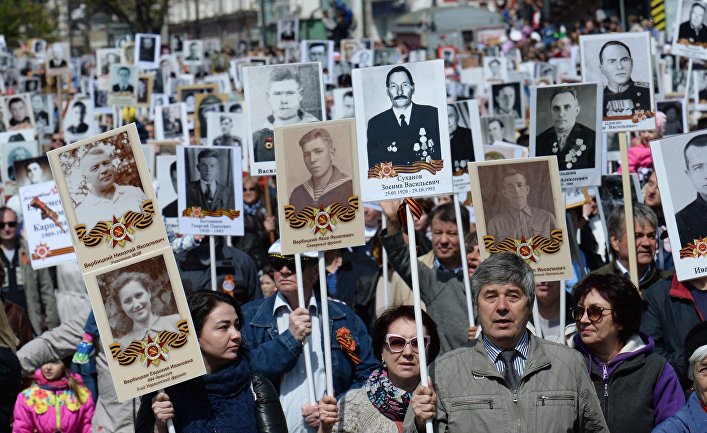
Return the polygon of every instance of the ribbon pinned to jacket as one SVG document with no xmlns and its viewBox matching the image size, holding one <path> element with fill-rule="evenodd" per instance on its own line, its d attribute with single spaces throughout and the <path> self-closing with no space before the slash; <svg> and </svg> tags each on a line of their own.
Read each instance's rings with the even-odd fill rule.
<svg viewBox="0 0 707 433">
<path fill-rule="evenodd" d="M 416 218 L 421 218 L 424 212 L 421 206 L 415 199 L 410 197 L 406 197 L 401 203 L 397 211 L 399 223 L 400 223 L 401 227 L 405 228 L 407 224 L 406 209 L 409 209 Z"/>
</svg>

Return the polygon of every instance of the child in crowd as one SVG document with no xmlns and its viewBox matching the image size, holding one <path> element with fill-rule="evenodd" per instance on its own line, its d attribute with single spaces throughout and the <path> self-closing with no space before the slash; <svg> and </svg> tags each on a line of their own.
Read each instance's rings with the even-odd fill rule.
<svg viewBox="0 0 707 433">
<path fill-rule="evenodd" d="M 95 408 L 90 392 L 83 384 L 81 376 L 72 372 L 61 361 L 57 360 L 45 364 L 35 372 L 34 377 L 35 383 L 18 395 L 14 410 L 13 433 L 53 433 L 57 432 L 68 433 L 90 433 L 92 419 Z"/>
</svg>

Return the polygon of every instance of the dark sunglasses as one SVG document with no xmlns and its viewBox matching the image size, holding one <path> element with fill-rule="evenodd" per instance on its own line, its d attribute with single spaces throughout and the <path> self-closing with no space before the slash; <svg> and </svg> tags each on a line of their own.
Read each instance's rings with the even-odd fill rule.
<svg viewBox="0 0 707 433">
<path fill-rule="evenodd" d="M 285 266 L 293 272 L 295 271 L 295 261 L 294 256 L 284 257 L 286 256 L 271 256 L 269 259 L 271 265 L 275 271 L 279 271 Z"/>
<path fill-rule="evenodd" d="M 573 317 L 575 321 L 580 321 L 586 312 L 587 316 L 591 322 L 597 322 L 601 320 L 605 316 L 604 311 L 612 311 L 612 309 L 593 305 L 586 307 L 578 305 L 572 309 L 573 313 Z"/>
<path fill-rule="evenodd" d="M 253 187 L 249 188 L 245 187 L 243 188 L 243 192 L 253 192 L 257 191 L 257 188 Z"/>
<path fill-rule="evenodd" d="M 407 339 L 401 336 L 393 334 L 386 334 L 385 338 L 385 342 L 389 349 L 393 353 L 400 353 L 404 351 L 406 346 L 409 344 L 411 348 L 414 353 L 419 353 L 417 344 L 418 340 L 416 336 L 411 339 Z M 424 336 L 424 343 L 425 349 L 429 349 L 430 340 L 430 336 Z"/>
<path fill-rule="evenodd" d="M 15 221 L 11 221 L 13 222 L 0 222 L 0 229 L 4 229 L 7 226 L 11 227 L 9 228 L 14 228 L 17 226 L 17 222 Z"/>
</svg>

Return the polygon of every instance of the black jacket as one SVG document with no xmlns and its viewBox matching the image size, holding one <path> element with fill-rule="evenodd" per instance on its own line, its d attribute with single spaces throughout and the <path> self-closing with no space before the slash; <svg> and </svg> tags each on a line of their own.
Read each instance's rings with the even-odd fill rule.
<svg viewBox="0 0 707 433">
<path fill-rule="evenodd" d="M 21 367 L 17 357 L 11 349 L 7 348 L 0 348 L 0 391 L 0 429 L 0 433 L 10 433 L 10 420 L 18 393 L 21 391 Z"/>
</svg>

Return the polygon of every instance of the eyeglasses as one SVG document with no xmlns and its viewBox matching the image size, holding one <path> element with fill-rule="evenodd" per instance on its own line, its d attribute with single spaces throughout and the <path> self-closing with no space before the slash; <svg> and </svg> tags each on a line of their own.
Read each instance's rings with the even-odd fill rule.
<svg viewBox="0 0 707 433">
<path fill-rule="evenodd" d="M 253 192 L 257 191 L 257 188 L 253 187 L 244 187 L 243 190 L 243 192 Z"/>
<path fill-rule="evenodd" d="M 612 309 L 598 306 L 596 305 L 592 305 L 588 307 L 585 307 L 581 305 L 577 305 L 573 310 L 573 316 L 575 321 L 580 321 L 586 312 L 588 319 L 592 322 L 598 322 L 605 316 L 604 311 L 612 311 Z"/>
<path fill-rule="evenodd" d="M 16 221 L 12 221 L 10 222 L 0 222 L 0 229 L 4 229 L 7 225 L 8 226 L 11 228 L 15 228 L 17 226 L 17 222 Z"/>
<path fill-rule="evenodd" d="M 385 338 L 385 342 L 389 349 L 393 353 L 400 353 L 404 351 L 406 346 L 409 344 L 411 348 L 414 353 L 419 353 L 417 344 L 418 340 L 416 336 L 411 339 L 407 339 L 401 336 L 394 334 L 386 334 Z M 429 346 L 430 342 L 430 336 L 424 336 L 424 341 L 425 349 L 427 350 Z"/>
<path fill-rule="evenodd" d="M 295 270 L 295 260 L 293 256 L 287 257 L 276 257 L 270 256 L 270 263 L 275 271 L 280 271 L 283 267 L 287 266 L 287 268 L 294 272 Z"/>
</svg>

